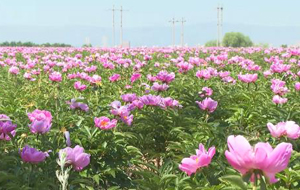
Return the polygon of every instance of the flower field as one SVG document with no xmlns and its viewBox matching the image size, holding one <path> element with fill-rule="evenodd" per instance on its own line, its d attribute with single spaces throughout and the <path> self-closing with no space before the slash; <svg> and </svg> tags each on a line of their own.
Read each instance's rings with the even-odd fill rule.
<svg viewBox="0 0 300 190">
<path fill-rule="evenodd" d="M 300 126 L 300 49 L 284 48 L 157 48 L 101 48 L 20 48 L 0 48 L 0 189 L 147 189 L 151 190 L 238 189 L 300 189 Z"/>
</svg>

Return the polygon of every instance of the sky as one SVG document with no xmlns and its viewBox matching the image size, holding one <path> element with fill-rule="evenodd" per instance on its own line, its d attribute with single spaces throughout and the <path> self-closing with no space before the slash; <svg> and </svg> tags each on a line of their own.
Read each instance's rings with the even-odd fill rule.
<svg viewBox="0 0 300 190">
<path fill-rule="evenodd" d="M 0 0 L 0 41 L 25 40 L 41 43 L 48 42 L 63 42 L 78 46 L 84 43 L 87 36 L 91 43 L 97 45 L 106 44 L 111 46 L 112 36 L 112 13 L 110 10 L 114 4 L 118 10 L 122 4 L 124 11 L 123 15 L 124 37 L 124 41 L 130 41 L 133 46 L 146 45 L 150 46 L 157 45 L 166 46 L 171 44 L 172 27 L 169 22 L 173 17 L 178 20 L 184 17 L 187 22 L 185 24 L 185 42 L 189 45 L 193 45 L 202 44 L 211 39 L 215 39 L 217 35 L 217 14 L 216 7 L 221 4 L 224 8 L 224 32 L 229 32 L 234 31 L 243 32 L 255 41 L 260 42 L 278 45 L 283 44 L 295 44 L 300 42 L 300 13 L 299 9 L 300 5 L 300 1 L 295 0 L 186 0 L 73 0 Z M 120 12 L 115 12 L 116 32 L 116 36 L 119 38 Z M 179 43 L 180 26 L 177 22 L 176 33 L 176 41 Z"/>
</svg>

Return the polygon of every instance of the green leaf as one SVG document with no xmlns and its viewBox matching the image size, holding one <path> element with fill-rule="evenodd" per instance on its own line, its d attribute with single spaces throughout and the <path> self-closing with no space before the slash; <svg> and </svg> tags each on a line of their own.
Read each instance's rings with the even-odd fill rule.
<svg viewBox="0 0 300 190">
<path fill-rule="evenodd" d="M 247 183 L 248 183 L 251 177 L 252 173 L 253 172 L 248 172 L 242 176 L 243 181 Z"/>
<path fill-rule="evenodd" d="M 262 178 L 261 176 L 260 181 L 260 190 L 267 190 L 266 183 L 263 176 Z"/>
<path fill-rule="evenodd" d="M 226 175 L 228 176 L 224 176 L 220 178 L 218 178 L 222 181 L 228 182 L 234 185 L 239 187 L 243 190 L 247 190 L 247 187 L 241 177 L 236 175 Z"/>
</svg>

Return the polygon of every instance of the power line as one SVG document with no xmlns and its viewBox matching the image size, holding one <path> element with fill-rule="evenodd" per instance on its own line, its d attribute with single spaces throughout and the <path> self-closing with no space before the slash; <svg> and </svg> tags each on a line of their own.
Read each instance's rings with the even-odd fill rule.
<svg viewBox="0 0 300 190">
<path fill-rule="evenodd" d="M 168 22 L 171 22 L 172 24 L 172 42 L 174 48 L 175 45 L 175 23 L 180 22 L 177 20 L 175 20 L 174 16 L 173 19 Z"/>
</svg>

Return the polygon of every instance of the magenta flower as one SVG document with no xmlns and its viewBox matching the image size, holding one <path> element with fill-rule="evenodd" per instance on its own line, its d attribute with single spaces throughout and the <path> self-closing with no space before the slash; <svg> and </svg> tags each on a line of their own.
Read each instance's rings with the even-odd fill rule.
<svg viewBox="0 0 300 190">
<path fill-rule="evenodd" d="M 117 121 L 116 119 L 111 120 L 107 117 L 103 116 L 99 118 L 95 117 L 94 120 L 95 126 L 103 130 L 106 130 L 111 129 L 115 127 L 116 127 Z"/>
<path fill-rule="evenodd" d="M 289 71 L 291 67 L 291 65 L 281 64 L 283 63 L 277 62 L 275 63 L 273 63 L 270 67 L 271 71 L 273 71 L 275 73 L 283 73 Z"/>
<path fill-rule="evenodd" d="M 273 96 L 273 97 L 272 101 L 276 104 L 283 104 L 287 102 L 289 100 L 287 98 L 283 98 L 278 95 L 277 95 Z"/>
<path fill-rule="evenodd" d="M 61 73 L 57 72 L 53 72 L 49 75 L 49 79 L 54 82 L 61 82 L 62 81 L 62 77 Z"/>
<path fill-rule="evenodd" d="M 7 140 L 7 141 L 11 140 L 11 137 L 10 136 L 14 137 L 16 133 L 15 128 L 16 130 L 17 125 L 13 124 L 9 117 L 3 114 L 0 114 L 0 140 Z"/>
<path fill-rule="evenodd" d="M 131 103 L 136 107 L 134 108 L 142 109 L 144 105 L 142 101 L 138 100 L 135 100 Z"/>
<path fill-rule="evenodd" d="M 154 82 L 158 79 L 156 77 L 151 75 L 152 74 L 148 74 L 147 77 L 147 78 L 150 82 Z"/>
<path fill-rule="evenodd" d="M 273 92 L 273 93 L 278 94 L 282 96 L 286 94 L 289 91 L 287 87 L 285 87 L 286 82 L 285 84 L 285 82 L 280 80 L 281 79 L 272 79 L 272 83 L 271 88 Z"/>
<path fill-rule="evenodd" d="M 280 122 L 276 125 L 271 124 L 273 123 L 268 123 L 267 126 L 272 136 L 276 138 L 283 136 L 287 136 L 289 138 L 294 139 L 298 139 L 300 136 L 300 129 L 299 125 L 298 125 L 293 121 L 288 121 L 286 122 Z"/>
<path fill-rule="evenodd" d="M 179 69 L 179 71 L 177 72 L 181 73 L 185 73 L 190 70 L 193 69 L 194 66 L 191 64 L 187 62 L 181 62 L 176 65 Z"/>
<path fill-rule="evenodd" d="M 271 70 L 268 70 L 263 72 L 265 78 L 267 78 L 273 74 Z"/>
<path fill-rule="evenodd" d="M 205 149 L 203 145 L 204 144 L 199 144 L 199 149 L 196 150 L 196 155 L 193 155 L 188 158 L 184 158 L 179 166 L 179 169 L 186 173 L 190 176 L 191 174 L 196 173 L 199 168 L 207 166 L 211 163 L 211 159 L 212 159 L 215 153 L 215 147 L 213 147 L 209 148 L 208 153 Z"/>
<path fill-rule="evenodd" d="M 81 84 L 81 82 L 80 81 L 76 81 L 74 84 L 74 88 L 79 91 L 82 91 L 86 89 L 88 87 L 85 85 Z"/>
<path fill-rule="evenodd" d="M 19 68 L 15 66 L 13 66 L 9 68 L 9 73 L 17 75 L 19 72 Z"/>
<path fill-rule="evenodd" d="M 157 74 L 156 78 L 162 82 L 163 82 L 168 84 L 175 79 L 175 74 L 174 72 L 170 73 L 169 73 L 166 71 L 161 71 Z"/>
<path fill-rule="evenodd" d="M 90 155 L 86 153 L 84 153 L 84 149 L 78 145 L 77 145 L 73 148 L 68 147 L 59 151 L 59 157 L 61 158 L 63 153 L 66 154 L 66 159 L 67 163 L 73 166 L 73 167 L 76 171 L 80 171 L 87 166 L 90 162 Z"/>
<path fill-rule="evenodd" d="M 253 148 L 249 143 L 243 136 L 236 136 L 230 135 L 227 141 L 229 150 L 230 151 L 226 150 L 225 155 L 228 161 L 233 168 L 237 170 L 243 175 L 248 172 L 252 172 L 252 181 L 254 178 L 253 170 L 260 170 L 265 177 L 269 179 L 270 183 L 275 183 L 278 181 L 275 177 L 275 174 L 285 169 L 288 165 L 291 156 L 292 150 L 292 145 L 289 143 L 280 143 L 274 150 L 269 143 L 265 143 L 259 142 Z"/>
<path fill-rule="evenodd" d="M 200 109 L 208 111 L 210 113 L 214 112 L 217 107 L 218 103 L 219 102 L 212 100 L 214 99 L 208 98 L 206 98 L 201 102 L 196 101 L 196 102 L 198 105 Z"/>
<path fill-rule="evenodd" d="M 199 92 L 199 96 L 201 97 L 210 96 L 213 94 L 213 90 L 211 88 L 207 87 L 203 87 L 202 90 L 202 92 Z"/>
<path fill-rule="evenodd" d="M 40 162 L 42 162 L 50 155 L 46 152 L 43 152 L 39 151 L 34 148 L 29 147 L 31 146 L 26 145 L 20 152 L 21 157 L 24 162 L 28 162 L 31 163 L 36 164 Z"/>
<path fill-rule="evenodd" d="M 160 105 L 161 101 L 161 97 L 159 96 L 157 96 L 149 94 L 150 95 L 145 95 L 139 98 L 140 101 L 145 105 L 156 106 Z"/>
<path fill-rule="evenodd" d="M 164 91 L 168 89 L 170 87 L 168 85 L 164 83 L 165 84 L 160 84 L 156 82 L 154 82 L 152 87 L 150 88 L 154 91 Z"/>
<path fill-rule="evenodd" d="M 71 99 L 71 102 L 68 102 L 66 103 L 70 105 L 70 109 L 74 110 L 75 109 L 80 109 L 86 112 L 90 111 L 89 110 L 89 109 L 88 105 L 80 102 L 76 102 L 76 99 Z"/>
<path fill-rule="evenodd" d="M 134 73 L 131 77 L 130 81 L 131 79 L 131 83 L 133 83 L 134 82 L 140 78 L 141 78 L 141 74 L 139 73 Z"/>
<path fill-rule="evenodd" d="M 89 82 L 91 82 L 93 84 L 101 84 L 101 82 L 102 78 L 98 75 L 94 75 L 90 78 Z"/>
<path fill-rule="evenodd" d="M 196 77 L 200 78 L 201 79 L 202 78 L 206 80 L 210 79 L 212 76 L 210 71 L 205 69 L 206 70 L 198 70 L 196 73 Z"/>
<path fill-rule="evenodd" d="M 137 98 L 136 94 L 132 93 L 131 95 L 130 93 L 128 94 L 121 95 L 122 100 L 125 102 L 134 102 L 132 101 L 137 100 Z"/>
<path fill-rule="evenodd" d="M 300 91 L 300 82 L 296 82 L 295 85 L 295 89 L 296 91 Z"/>
<path fill-rule="evenodd" d="M 31 132 L 35 134 L 38 133 L 44 134 L 45 133 L 49 131 L 51 127 L 52 116 L 50 112 L 45 110 L 39 110 L 37 109 L 32 112 L 33 113 L 28 113 L 28 116 L 31 122 L 32 122 L 29 126 Z"/>
<path fill-rule="evenodd" d="M 167 107 L 173 108 L 177 108 L 175 107 L 179 108 L 182 108 L 182 104 L 181 106 L 178 101 L 171 98 L 171 97 L 167 97 L 165 98 L 161 98 L 161 107 L 164 108 L 169 108 Z"/>
<path fill-rule="evenodd" d="M 119 101 L 115 101 L 113 102 L 109 105 L 113 108 L 110 110 L 111 114 L 112 114 L 116 116 L 120 116 L 124 115 L 124 116 L 126 115 L 127 117 L 130 113 L 130 109 L 129 111 L 128 106 L 121 106 L 121 103 Z"/>
<path fill-rule="evenodd" d="M 245 83 L 253 83 L 257 80 L 258 76 L 257 74 L 244 74 L 246 75 L 239 74 L 238 77 L 238 79 Z"/>
<path fill-rule="evenodd" d="M 120 119 L 121 117 L 121 119 L 126 125 L 131 126 L 133 121 L 133 115 L 121 115 Z"/>
<path fill-rule="evenodd" d="M 121 76 L 118 74 L 113 74 L 110 78 L 109 76 L 109 80 L 112 82 L 118 81 L 119 80 Z"/>
</svg>

